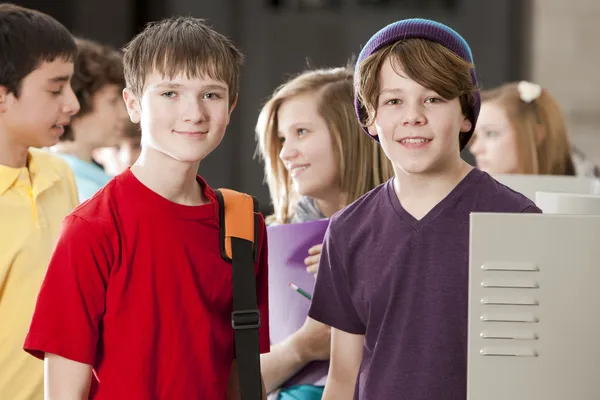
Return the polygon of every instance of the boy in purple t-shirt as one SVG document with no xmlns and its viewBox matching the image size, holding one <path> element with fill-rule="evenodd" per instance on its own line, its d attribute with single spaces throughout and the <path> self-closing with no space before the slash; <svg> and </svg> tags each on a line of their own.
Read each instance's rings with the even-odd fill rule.
<svg viewBox="0 0 600 400">
<path fill-rule="evenodd" d="M 374 35 L 364 47 L 358 59 L 355 78 L 357 116 L 370 136 L 379 142 L 394 168 L 395 178 L 371 191 L 333 217 L 324 243 L 310 316 L 333 327 L 331 365 L 323 399 L 353 399 L 382 400 L 464 400 L 466 395 L 467 318 L 469 234 L 469 213 L 474 212 L 541 212 L 532 202 L 461 160 L 460 153 L 471 137 L 480 108 L 480 100 L 470 47 L 458 33 L 438 22 L 411 18 L 391 24 Z"/>
</svg>

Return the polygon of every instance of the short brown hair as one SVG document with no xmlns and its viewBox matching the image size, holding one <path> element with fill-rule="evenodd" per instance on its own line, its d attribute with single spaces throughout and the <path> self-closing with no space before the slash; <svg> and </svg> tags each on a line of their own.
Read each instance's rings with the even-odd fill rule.
<svg viewBox="0 0 600 400">
<path fill-rule="evenodd" d="M 267 220 L 279 223 L 289 223 L 294 214 L 299 195 L 294 191 L 290 175 L 279 157 L 282 145 L 278 132 L 277 117 L 279 109 L 286 100 L 307 93 L 313 94 L 318 106 L 318 112 L 324 118 L 332 138 L 334 155 L 338 163 L 341 176 L 340 188 L 349 204 L 370 190 L 394 176 L 391 164 L 378 144 L 365 135 L 354 113 L 353 102 L 353 71 L 347 68 L 332 68 L 306 71 L 280 86 L 262 109 L 256 127 L 256 133 L 258 141 L 258 153 L 265 161 L 265 178 L 269 187 L 275 214 Z"/>
<path fill-rule="evenodd" d="M 117 85 L 124 89 L 125 83 L 123 75 L 122 56 L 121 52 L 108 46 L 87 39 L 76 38 L 77 50 L 75 61 L 74 73 L 71 83 L 72 88 L 80 104 L 80 110 L 73 118 L 80 118 L 93 111 L 93 97 L 98 91 L 107 85 Z M 67 125 L 65 128 L 65 132 L 60 139 L 62 141 L 73 140 L 73 134 L 71 126 Z"/>
<path fill-rule="evenodd" d="M 66 27 L 50 16 L 41 12 L 10 4 L 0 4 L 0 85 L 6 87 L 8 91 L 18 97 L 22 80 L 44 62 L 51 62 L 57 59 L 73 61 L 76 51 L 76 47 L 73 37 Z"/>
<path fill-rule="evenodd" d="M 173 17 L 157 22 L 149 23 L 144 30 L 135 37 L 125 48 L 124 63 L 125 79 L 128 86 L 137 97 L 142 95 L 147 75 L 154 71 L 171 78 L 180 73 L 184 73 L 189 77 L 199 77 L 205 75 L 213 79 L 227 83 L 229 88 L 229 104 L 232 105 L 236 98 L 239 87 L 240 72 L 244 57 L 231 41 L 207 25 L 204 20 L 191 17 Z"/>
<path fill-rule="evenodd" d="M 575 168 L 572 158 L 572 151 L 563 114 L 557 100 L 543 87 L 540 96 L 529 103 L 521 100 L 518 83 L 512 82 L 490 90 L 482 91 L 482 102 L 492 102 L 497 104 L 504 110 L 515 135 L 517 158 L 519 173 L 526 174 L 559 175 L 575 175 Z"/>
<path fill-rule="evenodd" d="M 418 37 L 399 41 L 384 47 L 367 57 L 358 67 L 356 93 L 360 102 L 364 107 L 361 123 L 366 127 L 371 125 L 375 121 L 377 110 L 377 103 L 380 91 L 378 75 L 384 62 L 389 58 L 396 73 L 401 74 L 400 69 L 411 79 L 423 86 L 434 91 L 447 100 L 459 98 L 463 114 L 474 124 L 471 106 L 475 101 L 475 97 L 478 90 L 472 79 L 471 72 L 473 65 L 439 43 Z"/>
</svg>

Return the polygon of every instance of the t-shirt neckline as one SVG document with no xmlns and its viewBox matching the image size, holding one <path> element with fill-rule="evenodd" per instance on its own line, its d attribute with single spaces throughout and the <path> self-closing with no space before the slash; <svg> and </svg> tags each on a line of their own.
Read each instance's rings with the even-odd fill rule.
<svg viewBox="0 0 600 400">
<path fill-rule="evenodd" d="M 417 219 L 404 208 L 400 202 L 395 192 L 394 185 L 394 178 L 390 179 L 387 184 L 388 197 L 396 214 L 400 216 L 406 223 L 414 229 L 417 230 L 428 224 L 455 202 L 455 201 L 467 188 L 480 179 L 482 175 L 481 171 L 476 168 L 472 168 L 458 184 L 439 202 L 425 215 L 421 219 Z"/>
<path fill-rule="evenodd" d="M 218 205 L 215 192 L 210 187 L 203 178 L 197 175 L 197 182 L 201 187 L 203 193 L 210 203 L 202 205 L 192 206 L 179 204 L 169 200 L 155 192 L 146 186 L 132 173 L 129 168 L 121 174 L 120 178 L 121 184 L 127 187 L 127 191 L 138 202 L 139 206 L 145 208 L 150 212 L 150 216 L 157 213 L 166 214 L 171 217 L 198 220 L 214 218 L 218 216 Z"/>
</svg>

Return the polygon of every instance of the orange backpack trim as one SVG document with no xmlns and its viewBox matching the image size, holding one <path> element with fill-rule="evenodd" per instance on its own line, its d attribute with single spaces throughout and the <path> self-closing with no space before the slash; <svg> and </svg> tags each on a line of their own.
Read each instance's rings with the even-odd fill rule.
<svg viewBox="0 0 600 400">
<path fill-rule="evenodd" d="M 232 251 L 231 238 L 234 237 L 250 241 L 253 245 L 253 261 L 257 260 L 257 253 L 259 216 L 257 199 L 247 194 L 228 189 L 219 189 L 214 191 L 216 192 L 219 205 L 219 212 L 221 252 L 222 258 L 231 264 L 232 258 Z"/>
</svg>

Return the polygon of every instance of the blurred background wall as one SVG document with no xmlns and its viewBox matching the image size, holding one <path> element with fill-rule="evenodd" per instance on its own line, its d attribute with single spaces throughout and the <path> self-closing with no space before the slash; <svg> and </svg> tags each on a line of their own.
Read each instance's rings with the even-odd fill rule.
<svg viewBox="0 0 600 400">
<path fill-rule="evenodd" d="M 323 67 L 344 65 L 352 56 L 356 56 L 368 38 L 387 23 L 407 17 L 432 18 L 448 24 L 461 33 L 472 46 L 481 87 L 491 87 L 510 80 L 531 79 L 549 89 L 558 98 L 566 113 L 573 141 L 596 162 L 600 163 L 600 112 L 596 94 L 600 84 L 600 76 L 597 72 L 600 59 L 596 38 L 600 33 L 600 0 L 268 0 L 26 0 L 12 2 L 49 13 L 61 21 L 75 34 L 121 47 L 149 21 L 172 15 L 190 15 L 207 19 L 215 28 L 232 39 L 246 55 L 247 59 L 243 72 L 239 102 L 227 134 L 221 146 L 202 163 L 200 171 L 213 187 L 225 186 L 248 192 L 258 197 L 264 211 L 268 211 L 270 199 L 263 178 L 262 166 L 254 156 L 255 148 L 254 127 L 259 110 L 266 99 L 285 77 L 302 71 L 306 66 Z"/>
</svg>

